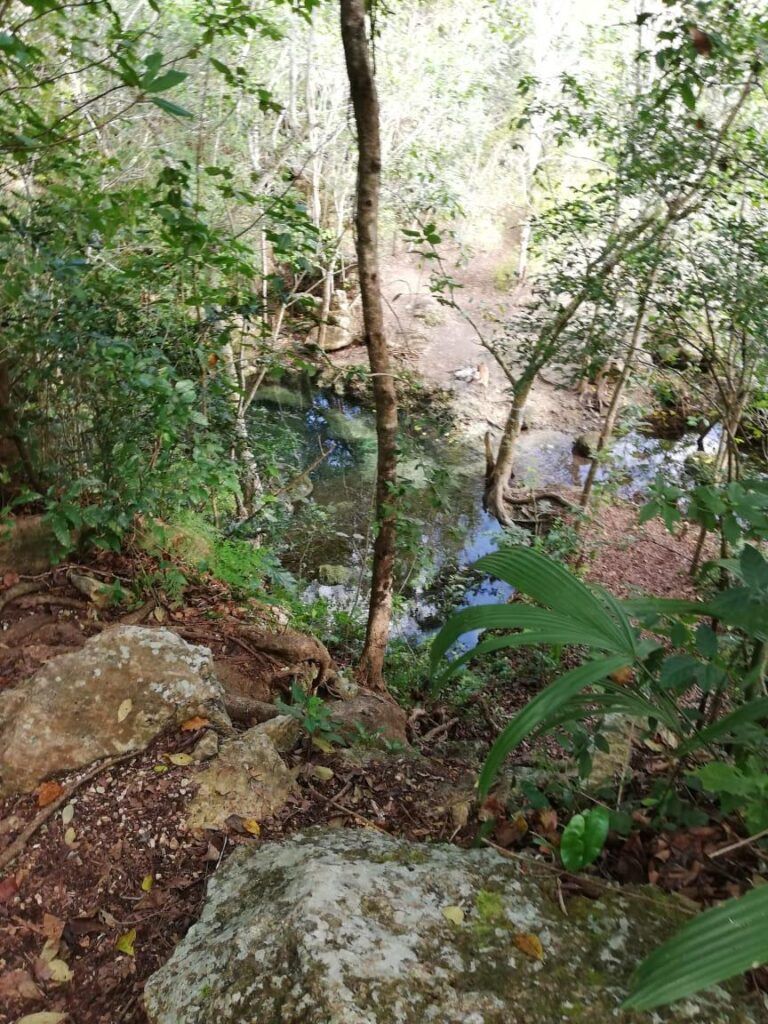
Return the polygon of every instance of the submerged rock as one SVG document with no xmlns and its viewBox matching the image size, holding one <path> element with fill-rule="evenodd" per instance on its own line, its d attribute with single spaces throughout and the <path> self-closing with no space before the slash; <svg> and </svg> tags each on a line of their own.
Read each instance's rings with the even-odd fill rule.
<svg viewBox="0 0 768 1024">
<path fill-rule="evenodd" d="M 575 455 L 585 458 L 593 458 L 597 455 L 600 436 L 598 431 L 589 431 L 576 437 L 573 443 L 572 450 Z"/>
<path fill-rule="evenodd" d="M 349 585 L 353 577 L 353 570 L 344 565 L 338 564 L 325 563 L 318 566 L 317 573 L 317 577 L 322 585 L 331 586 L 345 586 Z"/>
<path fill-rule="evenodd" d="M 211 881 L 201 920 L 192 927 L 167 964 L 147 981 L 145 999 L 150 1024 L 443 1024 L 577 1024 L 629 1024 L 641 1018 L 619 1010 L 634 965 L 676 927 L 682 915 L 674 900 L 643 889 L 642 898 L 617 890 L 596 901 L 572 898 L 566 918 L 555 899 L 551 877 L 502 859 L 493 852 L 411 844 L 368 830 L 311 830 L 279 845 L 238 849 Z M 699 1020 L 712 1024 L 757 1024 L 746 1003 L 718 989 L 654 1014 L 654 1023 Z"/>
<path fill-rule="evenodd" d="M 228 727 L 230 723 L 223 708 L 223 692 L 213 672 L 210 650 L 192 645 L 168 630 L 119 625 L 89 640 L 81 649 L 49 660 L 32 678 L 0 694 L 0 796 L 11 792 L 31 790 L 48 775 L 78 768 L 105 757 L 142 749 L 167 726 L 200 715 Z"/>
</svg>

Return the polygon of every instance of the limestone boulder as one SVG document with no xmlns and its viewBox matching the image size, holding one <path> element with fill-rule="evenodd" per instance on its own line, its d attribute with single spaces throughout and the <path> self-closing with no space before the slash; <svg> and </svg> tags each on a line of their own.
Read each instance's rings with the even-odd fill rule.
<svg viewBox="0 0 768 1024">
<path fill-rule="evenodd" d="M 407 715 L 403 708 L 390 699 L 368 691 L 361 691 L 349 699 L 331 702 L 329 706 L 332 718 L 340 734 L 352 740 L 357 736 L 359 727 L 368 735 L 406 744 Z"/>
<path fill-rule="evenodd" d="M 585 458 L 595 458 L 598 452 L 598 448 L 600 435 L 598 431 L 588 431 L 577 436 L 573 443 L 572 450 L 575 455 Z"/>
<path fill-rule="evenodd" d="M 286 802 L 294 787 L 295 775 L 281 759 L 273 742 L 260 724 L 239 736 L 221 744 L 218 754 L 196 778 L 199 788 L 188 809 L 187 823 L 192 830 L 225 829 L 231 816 L 260 822 L 274 815 Z"/>
<path fill-rule="evenodd" d="M 81 767 L 102 758 L 143 748 L 165 728 L 200 714 L 225 729 L 231 724 L 223 709 L 223 692 L 213 672 L 211 653 L 207 648 L 191 645 L 169 630 L 118 625 L 89 640 L 79 650 L 50 659 L 33 677 L 0 695 L 0 795 L 32 790 L 41 780 L 53 774 Z"/>
<path fill-rule="evenodd" d="M 255 734 L 262 733 L 269 738 L 279 753 L 288 753 L 297 746 L 301 737 L 301 727 L 297 719 L 289 715 L 277 715 L 268 720 L 253 727 L 251 731 Z"/>
<path fill-rule="evenodd" d="M 147 981 L 144 999 L 150 1024 L 268 1024 L 523 1024 L 636 1024 L 641 1016 L 620 1011 L 634 965 L 678 926 L 682 916 L 678 903 L 649 889 L 638 893 L 609 892 L 596 902 L 580 897 L 570 900 L 568 917 L 560 910 L 551 876 L 503 859 L 490 850 L 463 850 L 450 846 L 415 845 L 367 830 L 317 829 L 262 848 L 240 847 L 211 880 L 202 916 L 178 946 L 169 962 Z M 654 1023 L 758 1024 L 760 1011 L 743 997 L 716 989 L 653 1014 Z"/>
</svg>

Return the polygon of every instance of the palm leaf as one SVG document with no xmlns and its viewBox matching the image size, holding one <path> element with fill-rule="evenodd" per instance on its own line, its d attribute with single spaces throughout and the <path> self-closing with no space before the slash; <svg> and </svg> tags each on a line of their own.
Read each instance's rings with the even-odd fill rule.
<svg viewBox="0 0 768 1024">
<path fill-rule="evenodd" d="M 430 654 L 431 668 L 433 673 L 442 657 L 462 635 L 480 629 L 524 629 L 551 634 L 552 639 L 531 638 L 530 643 L 578 644 L 591 646 L 601 650 L 618 651 L 624 646 L 613 637 L 595 629 L 589 630 L 577 620 L 564 614 L 527 605 L 515 604 L 511 605 L 481 605 L 463 609 L 451 617 L 433 641 Z"/>
<path fill-rule="evenodd" d="M 655 950 L 639 967 L 634 977 L 631 994 L 624 1004 L 627 1009 L 648 1010 L 688 996 L 768 961 L 768 886 L 761 886 L 736 899 L 732 899 L 700 915 L 682 927 L 671 939 Z"/>
<path fill-rule="evenodd" d="M 641 618 L 652 615 L 660 617 L 675 615 L 693 615 L 704 616 L 710 613 L 707 605 L 701 602 L 682 599 L 676 599 L 649 597 L 641 597 L 621 601 L 621 606 L 628 615 L 634 618 Z"/>
<path fill-rule="evenodd" d="M 614 649 L 623 649 L 626 639 L 616 622 L 593 592 L 565 568 L 546 556 L 525 547 L 518 547 L 483 556 L 473 567 L 478 571 L 487 573 L 509 584 L 540 603 L 577 621 L 610 639 Z"/>
<path fill-rule="evenodd" d="M 479 777 L 478 787 L 481 798 L 487 794 L 507 755 L 524 739 L 549 719 L 554 713 L 586 687 L 595 683 L 626 665 L 626 657 L 622 655 L 614 655 L 595 661 L 590 661 L 566 673 L 534 697 L 525 707 L 506 727 L 493 744 Z"/>
</svg>

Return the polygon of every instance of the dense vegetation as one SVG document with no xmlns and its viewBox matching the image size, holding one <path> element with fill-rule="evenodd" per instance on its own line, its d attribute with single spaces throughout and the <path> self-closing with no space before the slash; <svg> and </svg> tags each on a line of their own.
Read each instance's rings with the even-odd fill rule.
<svg viewBox="0 0 768 1024">
<path fill-rule="evenodd" d="M 768 107 L 768 17 L 760 0 L 643 3 L 429 0 L 272 0 L 261 7 L 241 2 L 12 0 L 1 4 L 0 46 L 0 526 L 9 537 L 19 522 L 41 516 L 56 561 L 141 548 L 157 554 L 154 577 L 135 580 L 129 599 L 139 604 L 150 587 L 178 608 L 191 581 L 218 579 L 237 597 L 284 605 L 297 627 L 317 634 L 364 685 L 409 705 L 448 702 L 460 717 L 478 694 L 496 701 L 527 657 L 540 691 L 488 741 L 478 785 L 482 803 L 521 744 L 552 734 L 572 771 L 566 793 L 528 793 L 571 819 L 548 853 L 572 871 L 598 860 L 609 833 L 628 835 L 639 821 L 656 831 L 724 821 L 757 852 L 760 880 L 728 910 L 711 909 L 642 970 L 628 1005 L 646 1010 L 768 960 L 764 915 L 768 820 Z M 686 474 L 662 471 L 642 497 L 639 525 L 660 518 L 674 542 L 692 531 L 695 596 L 614 595 L 583 580 L 592 518 L 618 497 L 610 474 L 614 442 L 636 427 L 658 437 L 699 439 Z M 451 398 L 392 353 L 379 264 L 389 254 L 425 273 L 434 308 L 454 314 L 504 379 L 504 408 L 487 408 L 486 475 L 477 488 L 453 477 Z M 515 475 L 531 394 L 553 375 L 560 393 L 595 394 L 597 420 L 579 490 L 522 491 Z M 433 516 L 454 506 L 465 489 L 500 525 L 496 546 L 473 570 L 451 565 L 425 540 Z M 631 723 L 631 741 L 674 751 L 664 775 L 633 785 L 631 769 L 596 793 L 587 787 L 596 754 L 610 750 L 616 719 Z M 369 489 L 341 532 L 311 488 L 330 463 L 378 455 Z M 334 531 L 357 543 L 353 600 L 336 607 L 306 588 L 321 577 L 304 564 Z M 316 448 L 306 431 L 334 398 L 374 414 L 365 442 Z M 430 648 L 389 640 L 392 615 L 428 588 L 443 626 Z M 321 700 L 296 688 L 289 710 L 312 736 L 339 743 Z M 464 606 L 464 587 L 483 573 L 508 584 L 509 602 Z M 476 311 L 465 277 L 479 251 L 494 256 L 478 270 L 503 305 Z M 332 338 L 343 332 L 366 341 L 364 358 L 334 360 Z M 336 565 L 321 565 L 332 584 L 350 583 Z M 744 922 L 735 943 L 721 916 Z M 456 647 L 476 630 L 484 631 L 477 647 Z M 535 509 L 521 529 L 521 507 Z"/>
</svg>

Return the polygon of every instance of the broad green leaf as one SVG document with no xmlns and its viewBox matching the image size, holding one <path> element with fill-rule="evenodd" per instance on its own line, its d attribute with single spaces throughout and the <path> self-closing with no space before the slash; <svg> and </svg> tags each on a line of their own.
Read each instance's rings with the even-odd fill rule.
<svg viewBox="0 0 768 1024">
<path fill-rule="evenodd" d="M 696 106 L 696 98 L 692 88 L 689 82 L 683 81 L 680 87 L 680 93 L 684 103 L 689 110 L 694 110 Z"/>
<path fill-rule="evenodd" d="M 768 886 L 761 886 L 736 899 L 730 900 L 698 916 L 681 928 L 671 939 L 655 950 L 640 966 L 634 976 L 631 993 L 623 1005 L 626 1009 L 649 1010 L 693 994 L 768 961 Z"/>
<path fill-rule="evenodd" d="M 768 718 L 768 698 L 760 698 L 743 705 L 699 732 L 678 749 L 679 757 L 685 757 L 694 750 L 721 739 L 738 730 L 741 726 Z"/>
<path fill-rule="evenodd" d="M 613 637 L 608 637 L 596 630 L 588 630 L 576 620 L 565 615 L 544 609 L 520 604 L 506 605 L 480 605 L 464 609 L 451 617 L 432 643 L 430 658 L 433 672 L 442 657 L 462 635 L 480 629 L 526 629 L 541 634 L 551 635 L 552 639 L 547 641 L 538 636 L 531 639 L 528 643 L 543 643 L 587 645 L 603 650 L 615 651 L 623 649 Z"/>
<path fill-rule="evenodd" d="M 182 72 L 174 69 L 170 69 L 156 78 L 151 79 L 148 83 L 144 85 L 144 91 L 151 94 L 162 92 L 174 87 L 184 81 L 188 76 L 187 72 Z"/>
<path fill-rule="evenodd" d="M 611 637 L 614 649 L 624 649 L 627 642 L 626 634 L 609 614 L 597 596 L 584 584 L 565 568 L 546 556 L 527 548 L 520 547 L 488 555 L 480 559 L 474 566 L 477 571 L 484 572 L 504 581 L 540 603 L 589 627 L 591 631 Z"/>
<path fill-rule="evenodd" d="M 590 661 L 566 673 L 534 697 L 506 727 L 493 744 L 479 777 L 478 787 L 481 798 L 486 796 L 507 755 L 524 739 L 545 722 L 565 704 L 586 687 L 606 678 L 612 673 L 625 666 L 626 660 L 623 655 L 615 655 L 596 661 Z"/>
<path fill-rule="evenodd" d="M 750 783 L 736 767 L 722 762 L 711 762 L 698 769 L 693 773 L 707 790 L 714 793 L 725 793 L 740 796 L 748 795 L 754 790 Z"/>
<path fill-rule="evenodd" d="M 610 828 L 610 809 L 598 805 L 586 813 L 574 815 L 566 827 L 561 838 L 560 852 L 563 865 L 570 871 L 579 871 L 596 860 L 604 846 Z"/>
<path fill-rule="evenodd" d="M 194 116 L 191 112 L 168 100 L 161 97 L 152 96 L 150 101 L 161 110 L 174 116 L 189 118 Z"/>
</svg>

